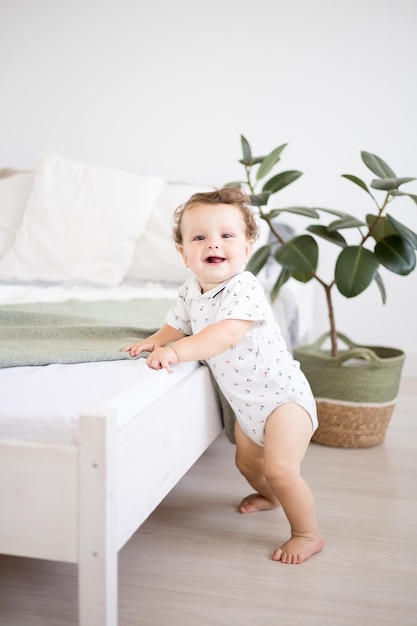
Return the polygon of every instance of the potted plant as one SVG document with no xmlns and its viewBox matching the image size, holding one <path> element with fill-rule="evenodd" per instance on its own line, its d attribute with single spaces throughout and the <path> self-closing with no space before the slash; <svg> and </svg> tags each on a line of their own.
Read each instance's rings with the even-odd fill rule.
<svg viewBox="0 0 417 626">
<path fill-rule="evenodd" d="M 270 295 L 272 300 L 276 299 L 281 287 L 291 278 L 304 283 L 314 280 L 323 290 L 327 306 L 329 330 L 310 346 L 296 346 L 294 352 L 309 380 L 317 401 L 320 425 L 313 438 L 315 442 L 344 447 L 365 447 L 382 442 L 395 405 L 405 353 L 401 350 L 377 346 L 357 345 L 337 329 L 332 296 L 336 289 L 347 298 L 357 297 L 375 281 L 381 294 L 382 302 L 386 301 L 384 282 L 379 270 L 381 266 L 398 275 L 408 275 L 416 268 L 417 234 L 386 211 L 399 196 L 407 196 L 417 204 L 417 196 L 403 191 L 399 188 L 416 178 L 400 177 L 379 157 L 368 152 L 361 152 L 362 161 L 374 176 L 369 186 L 355 175 L 343 174 L 344 178 L 358 186 L 366 195 L 375 208 L 361 219 L 338 210 L 297 206 L 270 209 L 271 198 L 279 191 L 299 178 L 303 173 L 292 170 L 271 175 L 287 144 L 283 144 L 264 157 L 253 156 L 250 143 L 241 135 L 243 157 L 239 161 L 245 169 L 245 180 L 227 184 L 238 186 L 247 192 L 261 219 L 267 223 L 273 236 L 272 241 L 256 250 L 246 267 L 257 275 L 272 257 L 277 263 L 277 276 Z M 282 213 L 298 214 L 312 219 L 303 232 L 285 241 L 277 224 Z M 339 248 L 330 280 L 324 280 L 319 273 L 319 244 L 325 240 Z M 383 198 L 379 201 L 374 192 L 381 192 Z M 325 348 L 326 341 L 330 341 L 330 349 Z"/>
</svg>

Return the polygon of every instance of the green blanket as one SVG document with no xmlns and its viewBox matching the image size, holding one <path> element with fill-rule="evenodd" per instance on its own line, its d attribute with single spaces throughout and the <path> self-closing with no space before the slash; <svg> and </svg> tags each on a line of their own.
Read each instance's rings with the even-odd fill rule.
<svg viewBox="0 0 417 626">
<path fill-rule="evenodd" d="M 163 324 L 166 312 L 173 303 L 169 299 L 146 300 L 86 302 L 77 300 L 72 300 L 62 303 L 45 303 L 14 305 L 4 305 L 0 307 L 0 367 L 10 367 L 28 365 L 45 365 L 53 363 L 74 363 L 128 359 L 130 355 L 120 351 L 123 346 L 147 336 Z"/>
<path fill-rule="evenodd" d="M 169 299 L 138 299 L 126 301 L 110 301 L 90 302 L 71 300 L 61 303 L 44 303 L 9 305 L 0 305 L 0 367 L 8 367 L 62 364 L 130 359 L 130 354 L 121 351 L 121 347 L 150 335 L 164 323 L 165 315 L 174 302 Z M 224 425 L 229 440 L 233 443 L 233 413 L 215 384 L 222 405 Z"/>
</svg>

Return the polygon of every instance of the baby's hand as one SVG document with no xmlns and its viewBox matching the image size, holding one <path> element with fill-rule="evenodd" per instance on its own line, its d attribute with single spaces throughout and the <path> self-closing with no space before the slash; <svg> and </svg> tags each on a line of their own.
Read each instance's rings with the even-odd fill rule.
<svg viewBox="0 0 417 626">
<path fill-rule="evenodd" d="M 153 342 L 148 339 L 141 340 L 142 341 L 125 346 L 122 350 L 124 352 L 129 352 L 132 357 L 138 356 L 141 352 L 146 351 L 152 352 L 156 346 Z"/>
<path fill-rule="evenodd" d="M 158 370 L 164 368 L 167 372 L 172 373 L 172 369 L 170 366 L 178 363 L 179 361 L 178 357 L 174 349 L 168 346 L 169 347 L 158 347 L 148 356 L 147 361 L 148 366 L 154 369 Z"/>
</svg>

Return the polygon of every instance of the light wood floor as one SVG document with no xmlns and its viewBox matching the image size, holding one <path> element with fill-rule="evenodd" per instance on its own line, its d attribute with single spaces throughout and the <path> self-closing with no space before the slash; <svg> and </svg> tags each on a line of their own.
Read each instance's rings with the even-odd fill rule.
<svg viewBox="0 0 417 626">
<path fill-rule="evenodd" d="M 325 550 L 298 567 L 270 561 L 271 552 L 289 535 L 283 512 L 275 511 L 244 516 L 236 513 L 236 504 L 249 492 L 245 482 L 234 467 L 234 448 L 222 434 L 122 550 L 119 559 L 119 626 L 210 626 L 214 625 L 297 626 L 352 626 L 417 625 L 417 380 L 403 380 L 398 404 L 384 444 L 371 449 L 343 450 L 311 444 L 302 471 L 315 493 L 321 531 L 325 540 Z M 77 589 L 76 566 L 0 555 L 0 625 L 5 626 L 67 626 L 77 624 Z"/>
</svg>

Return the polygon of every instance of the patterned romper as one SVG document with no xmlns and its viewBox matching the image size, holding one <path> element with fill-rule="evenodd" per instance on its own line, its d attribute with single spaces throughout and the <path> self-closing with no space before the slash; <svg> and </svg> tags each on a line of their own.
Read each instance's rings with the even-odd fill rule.
<svg viewBox="0 0 417 626">
<path fill-rule="evenodd" d="M 288 351 L 261 284 L 252 273 L 244 271 L 203 294 L 196 278 L 192 277 L 185 282 L 180 289 L 176 306 L 167 313 L 166 323 L 187 335 L 196 334 L 207 326 L 225 319 L 250 320 L 254 322 L 250 330 L 237 345 L 231 347 L 224 352 L 206 361 L 225 397 L 230 404 L 243 431 L 258 445 L 263 445 L 266 420 L 277 406 L 291 401 L 303 406 L 310 416 L 314 431 L 318 425 L 315 401 L 308 383 L 297 362 Z"/>
</svg>

